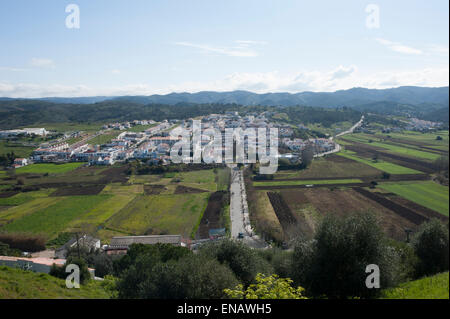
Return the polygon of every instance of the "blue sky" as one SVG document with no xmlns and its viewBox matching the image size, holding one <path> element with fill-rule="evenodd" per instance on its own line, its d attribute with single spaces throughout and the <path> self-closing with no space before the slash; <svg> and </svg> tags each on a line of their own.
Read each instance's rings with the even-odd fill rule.
<svg viewBox="0 0 450 319">
<path fill-rule="evenodd" d="M 190 1 L 172 0 L 86 0 L 56 1 L 2 0 L 0 4 L 0 96 L 23 97 L 115 95 L 148 95 L 158 93 L 207 90 L 224 91 L 239 89 L 261 92 L 332 91 L 354 87 L 384 88 L 405 85 L 434 86 L 447 86 L 449 73 L 448 39 L 449 17 L 448 0 L 414 1 L 339 1 L 195 0 Z M 80 12 L 80 29 L 66 28 L 66 6 L 72 3 L 78 5 Z M 365 21 L 371 13 L 365 12 L 368 4 L 376 4 L 379 9 L 379 28 L 368 28 Z"/>
</svg>

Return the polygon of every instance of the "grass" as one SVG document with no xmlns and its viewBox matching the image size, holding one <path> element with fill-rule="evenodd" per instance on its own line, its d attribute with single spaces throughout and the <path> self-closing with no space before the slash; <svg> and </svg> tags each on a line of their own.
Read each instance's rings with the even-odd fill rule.
<svg viewBox="0 0 450 319">
<path fill-rule="evenodd" d="M 0 299 L 109 299 L 110 295 L 103 287 L 101 282 L 91 280 L 87 283 L 81 286 L 80 289 L 67 289 L 64 279 L 60 279 L 43 273 L 36 273 L 19 269 L 4 266 L 0 266 Z"/>
<path fill-rule="evenodd" d="M 379 170 L 386 172 L 390 174 L 417 174 L 424 173 L 419 171 L 405 167 L 385 161 L 379 160 L 375 162 L 371 160 L 361 158 L 357 156 L 355 152 L 350 151 L 344 150 L 336 154 L 342 156 L 373 167 Z"/>
<path fill-rule="evenodd" d="M 158 234 L 162 233 L 171 234 L 180 234 L 188 238 L 206 207 L 209 193 L 198 193 L 196 194 L 162 195 L 153 196 L 139 195 L 118 213 L 113 216 L 105 225 L 109 228 L 140 235 L 145 234 Z"/>
<path fill-rule="evenodd" d="M 26 215 L 31 214 L 37 211 L 45 209 L 52 205 L 53 205 L 60 201 L 64 199 L 63 197 L 46 197 L 42 198 L 37 198 L 33 200 L 18 206 L 14 206 L 0 212 L 0 230 L 3 223 L 8 223 L 14 220 L 21 218 Z"/>
<path fill-rule="evenodd" d="M 18 206 L 32 200 L 36 198 L 46 197 L 53 191 L 55 190 L 51 189 L 44 189 L 46 190 L 37 191 L 33 192 L 19 193 L 13 196 L 5 198 L 0 198 L 0 206 Z"/>
<path fill-rule="evenodd" d="M 399 287 L 383 290 L 381 298 L 384 299 L 449 299 L 449 273 L 447 272 L 428 277 L 421 278 L 421 279 L 401 284 Z"/>
<path fill-rule="evenodd" d="M 34 212 L 17 219 L 10 223 L 5 225 L 2 229 L 9 231 L 22 231 L 34 233 L 44 233 L 50 238 L 54 237 L 60 232 L 64 231 L 69 225 L 73 221 L 78 218 L 82 219 L 83 215 L 92 210 L 97 205 L 111 197 L 111 195 L 99 195 L 91 196 L 88 195 L 84 196 L 75 196 L 67 197 L 46 208 Z"/>
<path fill-rule="evenodd" d="M 16 157 L 27 158 L 29 157 L 35 148 L 36 147 L 31 147 L 23 146 L 19 144 L 9 143 L 5 141 L 0 140 L 0 155 L 2 155 L 13 152 L 14 153 Z"/>
<path fill-rule="evenodd" d="M 441 156 L 441 155 L 433 153 L 421 151 L 410 148 L 384 143 L 377 142 L 370 143 L 370 146 L 371 145 L 383 148 L 388 150 L 392 153 L 394 153 L 422 159 L 431 160 L 429 161 L 435 160 Z"/>
<path fill-rule="evenodd" d="M 97 136 L 89 140 L 88 143 L 92 145 L 100 145 L 105 144 L 111 141 L 111 139 L 113 139 L 117 137 L 121 132 L 119 131 L 109 131 L 105 133 Z"/>
<path fill-rule="evenodd" d="M 61 174 L 69 172 L 85 164 L 85 163 L 80 162 L 82 163 L 76 163 L 54 164 L 48 163 L 38 164 L 34 164 L 26 166 L 16 169 L 17 174 L 18 173 L 27 173 L 46 174 L 44 173 L 53 174 Z"/>
<path fill-rule="evenodd" d="M 312 179 L 321 177 L 326 178 L 350 178 L 364 176 L 381 176 L 382 172 L 366 164 L 353 161 L 340 162 L 325 158 L 316 158 L 307 169 L 301 170 L 291 170 L 285 171 L 281 170 L 276 173 L 274 177 L 276 179 L 284 179 L 297 178 Z"/>
<path fill-rule="evenodd" d="M 281 181 L 259 182 L 253 182 L 253 186 L 288 186 L 303 185 L 307 185 L 334 184 L 338 184 L 357 183 L 361 183 L 363 182 L 359 179 L 340 179 L 336 180 L 303 180 Z"/>
<path fill-rule="evenodd" d="M 431 181 L 418 181 L 416 182 L 386 183 L 381 183 L 377 186 L 379 187 L 421 205 L 436 211 L 446 216 L 449 216 L 449 190 L 447 186 L 443 186 Z"/>
</svg>

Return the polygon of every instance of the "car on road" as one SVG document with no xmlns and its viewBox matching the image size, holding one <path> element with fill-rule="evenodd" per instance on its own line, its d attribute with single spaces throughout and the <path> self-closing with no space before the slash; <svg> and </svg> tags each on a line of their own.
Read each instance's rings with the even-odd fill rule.
<svg viewBox="0 0 450 319">
<path fill-rule="evenodd" d="M 238 239 L 243 239 L 244 237 L 244 233 L 240 232 L 238 235 Z"/>
</svg>

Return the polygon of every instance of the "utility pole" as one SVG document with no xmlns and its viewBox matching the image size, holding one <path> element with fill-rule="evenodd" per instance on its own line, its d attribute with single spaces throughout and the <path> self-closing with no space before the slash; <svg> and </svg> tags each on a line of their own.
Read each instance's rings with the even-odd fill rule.
<svg viewBox="0 0 450 319">
<path fill-rule="evenodd" d="M 79 236 L 77 231 L 76 234 L 77 246 L 78 258 L 81 259 L 80 253 L 79 240 Z"/>
</svg>

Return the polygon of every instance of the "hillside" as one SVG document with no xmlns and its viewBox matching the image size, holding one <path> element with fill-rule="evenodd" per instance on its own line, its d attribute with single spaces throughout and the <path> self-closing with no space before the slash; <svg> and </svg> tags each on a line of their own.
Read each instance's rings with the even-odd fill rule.
<svg viewBox="0 0 450 319">
<path fill-rule="evenodd" d="M 385 290 L 382 296 L 383 299 L 449 299 L 449 272 L 447 272 L 409 282 L 400 285 L 399 287 Z"/>
<path fill-rule="evenodd" d="M 134 96 L 108 97 L 104 96 L 63 98 L 57 97 L 49 97 L 37 99 L 36 100 L 58 103 L 83 104 L 88 104 L 106 101 L 124 101 L 141 104 L 166 104 L 173 105 L 179 103 L 188 103 L 207 104 L 211 103 L 228 104 L 253 105 L 278 106 L 286 106 L 303 105 L 321 107 L 328 107 L 357 106 L 377 102 L 388 101 L 403 104 L 419 105 L 422 104 L 438 104 L 442 106 L 448 106 L 449 102 L 449 96 L 448 87 L 424 87 L 405 86 L 396 88 L 382 89 L 353 88 L 346 90 L 341 90 L 334 92 L 310 92 L 288 93 L 284 92 L 274 93 L 264 93 L 260 94 L 241 90 L 226 92 L 204 91 L 193 93 L 172 93 L 164 95 Z M 0 100 L 12 100 L 7 98 L 0 98 Z"/>
<path fill-rule="evenodd" d="M 66 288 L 64 280 L 42 273 L 36 273 L 8 267 L 4 266 L 0 266 L 0 299 L 109 299 L 108 293 L 101 287 L 101 283 L 96 281 L 92 281 L 78 289 L 70 289 Z"/>
</svg>

